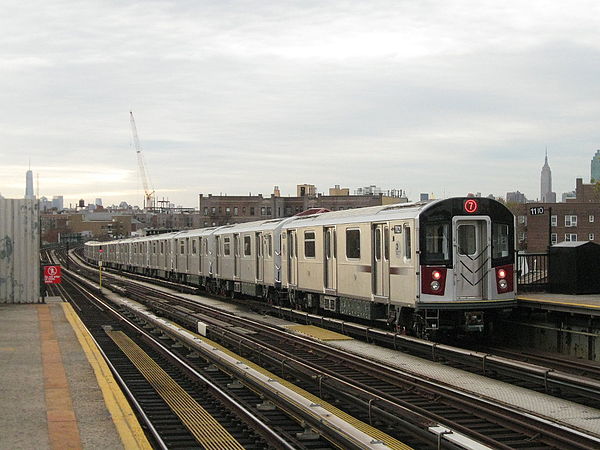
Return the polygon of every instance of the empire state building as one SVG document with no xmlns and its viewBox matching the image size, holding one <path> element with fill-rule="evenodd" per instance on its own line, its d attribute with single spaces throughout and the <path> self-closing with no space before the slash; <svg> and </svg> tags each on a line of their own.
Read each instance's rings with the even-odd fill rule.
<svg viewBox="0 0 600 450">
<path fill-rule="evenodd" d="M 548 157 L 546 151 L 545 161 L 544 165 L 541 171 L 541 202 L 546 203 L 556 203 L 556 194 L 552 190 L 552 179 L 551 170 L 548 164 Z"/>
</svg>

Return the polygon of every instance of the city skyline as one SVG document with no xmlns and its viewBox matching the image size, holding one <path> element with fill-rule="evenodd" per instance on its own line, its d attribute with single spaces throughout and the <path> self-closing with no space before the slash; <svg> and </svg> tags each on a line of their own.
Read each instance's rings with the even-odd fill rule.
<svg viewBox="0 0 600 450">
<path fill-rule="evenodd" d="M 527 198 L 528 202 L 536 201 L 543 202 L 557 202 L 560 197 L 556 192 L 552 191 L 552 175 L 548 160 L 548 153 L 546 148 L 545 155 L 544 164 L 541 171 L 541 187 L 540 196 L 535 198 Z M 350 195 L 367 195 L 365 191 L 369 191 L 371 187 L 377 191 L 394 193 L 398 191 L 405 196 L 406 190 L 397 188 L 387 189 L 374 185 L 356 187 L 348 186 Z M 77 204 L 84 199 L 86 207 L 93 205 L 98 205 L 102 206 L 102 198 L 95 197 L 92 203 L 89 199 L 84 197 L 76 198 L 68 198 L 64 208 L 70 207 L 77 208 Z M 25 198 L 34 198 L 31 194 L 27 194 L 33 192 L 33 176 L 30 168 L 26 173 L 26 193 Z M 421 198 L 425 194 L 434 198 L 446 198 L 433 192 L 429 192 L 421 190 L 413 199 L 409 197 L 409 201 L 417 201 L 417 197 Z M 132 207 L 142 207 L 143 201 L 139 204 L 134 202 L 131 203 L 121 198 L 117 198 L 112 202 L 111 206 L 126 203 Z M 315 185 L 316 193 L 326 195 L 328 190 L 341 188 L 339 184 L 325 188 L 320 188 Z M 491 193 L 487 194 L 510 202 L 508 195 L 516 193 L 507 191 L 506 193 Z M 591 163 L 590 168 L 592 175 L 590 182 L 594 183 L 593 173 L 600 150 L 597 150 L 595 155 Z M 199 193 L 197 194 L 234 196 L 245 195 L 241 193 L 218 192 L 220 193 Z M 477 196 L 487 196 L 479 191 L 471 191 L 457 196 L 465 196 L 472 195 L 477 192 Z M 52 200 L 48 203 L 53 203 L 59 196 L 61 206 L 63 203 L 63 196 L 52 195 Z M 575 191 L 569 190 L 561 193 L 562 200 L 564 203 L 564 197 L 569 195 Z M 255 196 L 259 194 L 268 197 L 272 192 L 266 192 L 254 192 Z M 295 192 L 287 193 L 283 192 L 283 197 L 293 197 Z M 279 196 L 281 194 L 281 190 L 278 185 L 273 185 Z M 47 195 L 40 195 L 40 199 L 49 200 Z M 176 205 L 184 207 L 196 207 L 189 205 Z M 175 206 L 174 202 L 169 201 L 170 204 Z M 519 195 L 527 196 L 519 192 Z M 298 183 L 296 187 L 301 186 Z"/>
<path fill-rule="evenodd" d="M 569 10 L 560 2 L 534 4 L 482 1 L 475 6 L 456 1 L 400 4 L 393 1 L 308 3 L 243 2 L 217 6 L 211 2 L 136 2 L 87 4 L 46 1 L 27 5 L 8 0 L 0 19 L 2 104 L 0 115 L 0 146 L 3 150 L 0 193 L 6 197 L 21 197 L 27 157 L 39 181 L 41 196 L 64 195 L 66 203 L 102 197 L 108 205 L 122 200 L 139 205 L 143 196 L 129 126 L 129 110 L 134 111 L 147 168 L 158 196 L 180 205 L 194 205 L 197 193 L 269 193 L 275 184 L 291 194 L 296 184 L 310 182 L 323 191 L 337 183 L 352 187 L 376 184 L 384 189 L 403 188 L 413 200 L 423 191 L 444 197 L 476 192 L 501 196 L 517 189 L 534 199 L 539 191 L 537 172 L 546 146 L 552 162 L 554 192 L 572 191 L 575 177 L 588 179 L 590 158 L 600 144 L 595 118 L 600 114 L 600 96 L 596 76 L 600 63 L 600 5 L 584 1 Z"/>
</svg>

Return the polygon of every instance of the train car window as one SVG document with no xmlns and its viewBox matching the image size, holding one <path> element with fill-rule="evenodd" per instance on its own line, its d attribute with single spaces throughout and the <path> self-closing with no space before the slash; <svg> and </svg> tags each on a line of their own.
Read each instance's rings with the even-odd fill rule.
<svg viewBox="0 0 600 450">
<path fill-rule="evenodd" d="M 492 259 L 504 258 L 509 256 L 509 226 L 506 224 L 492 223 Z"/>
<path fill-rule="evenodd" d="M 270 259 L 272 256 L 272 235 L 266 235 L 265 237 L 266 241 L 267 251 L 267 255 Z"/>
<path fill-rule="evenodd" d="M 314 258 L 316 254 L 315 245 L 315 232 L 309 231 L 305 231 L 304 236 L 304 254 L 305 258 Z"/>
<path fill-rule="evenodd" d="M 360 230 L 356 229 L 347 229 L 346 232 L 346 257 L 350 259 L 350 258 L 359 259 L 360 257 Z"/>
<path fill-rule="evenodd" d="M 459 225 L 457 232 L 458 236 L 458 253 L 461 255 L 474 255 L 476 252 L 476 230 L 475 225 Z"/>
<path fill-rule="evenodd" d="M 185 254 L 185 241 L 181 240 L 180 243 L 180 254 L 183 255 Z"/>
<path fill-rule="evenodd" d="M 251 237 L 249 236 L 244 236 L 244 255 L 247 256 L 251 256 Z"/>
<path fill-rule="evenodd" d="M 294 251 L 294 257 L 298 257 L 298 238 L 296 234 L 293 235 L 294 248 L 293 253 Z"/>
<path fill-rule="evenodd" d="M 326 231 L 324 236 L 325 240 L 324 244 L 325 248 L 324 253 L 327 258 L 331 258 L 331 233 L 330 231 Z"/>
<path fill-rule="evenodd" d="M 374 242 L 375 258 L 376 262 L 381 260 L 381 232 L 380 228 L 376 228 Z"/>
<path fill-rule="evenodd" d="M 425 255 L 427 260 L 438 261 L 448 261 L 450 258 L 450 240 L 449 233 L 450 227 L 448 223 L 434 223 L 426 225 L 425 230 Z"/>
<path fill-rule="evenodd" d="M 405 227 L 404 229 L 405 245 L 405 258 L 406 260 L 410 260 L 412 256 L 412 245 L 411 238 L 410 227 Z"/>
<path fill-rule="evenodd" d="M 337 256 L 337 247 L 336 230 L 333 230 L 333 257 L 336 258 Z"/>
<path fill-rule="evenodd" d="M 225 256 L 229 256 L 230 254 L 230 239 L 229 237 L 225 237 L 224 240 L 224 254 Z"/>
<path fill-rule="evenodd" d="M 197 244 L 195 239 L 193 240 L 192 241 L 192 253 L 193 255 L 197 254 Z"/>
<path fill-rule="evenodd" d="M 384 227 L 384 259 L 389 262 L 390 256 L 390 250 L 389 229 L 386 225 L 386 227 Z"/>
</svg>

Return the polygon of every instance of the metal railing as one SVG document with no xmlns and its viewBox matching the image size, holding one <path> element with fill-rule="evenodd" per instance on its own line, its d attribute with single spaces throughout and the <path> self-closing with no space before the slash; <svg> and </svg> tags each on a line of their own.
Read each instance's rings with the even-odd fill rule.
<svg viewBox="0 0 600 450">
<path fill-rule="evenodd" d="M 548 253 L 535 253 L 517 252 L 517 291 L 521 292 L 544 291 L 548 290 L 549 284 L 549 257 Z"/>
</svg>

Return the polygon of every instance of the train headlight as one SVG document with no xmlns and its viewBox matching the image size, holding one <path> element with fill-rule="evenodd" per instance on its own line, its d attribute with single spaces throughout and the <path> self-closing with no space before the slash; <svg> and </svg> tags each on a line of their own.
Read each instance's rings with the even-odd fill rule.
<svg viewBox="0 0 600 450">
<path fill-rule="evenodd" d="M 501 289 L 506 289 L 508 285 L 507 281 L 505 279 L 501 279 L 500 281 L 499 279 L 498 285 L 500 288 Z"/>
<path fill-rule="evenodd" d="M 439 271 L 435 270 L 434 270 L 431 275 L 434 280 L 439 280 L 441 277 L 441 273 Z"/>
<path fill-rule="evenodd" d="M 499 269 L 498 272 L 498 277 L 502 279 L 506 278 L 506 271 L 503 269 Z"/>
<path fill-rule="evenodd" d="M 430 284 L 431 289 L 435 291 L 439 290 L 440 288 L 440 284 L 439 282 L 434 280 Z"/>
</svg>

